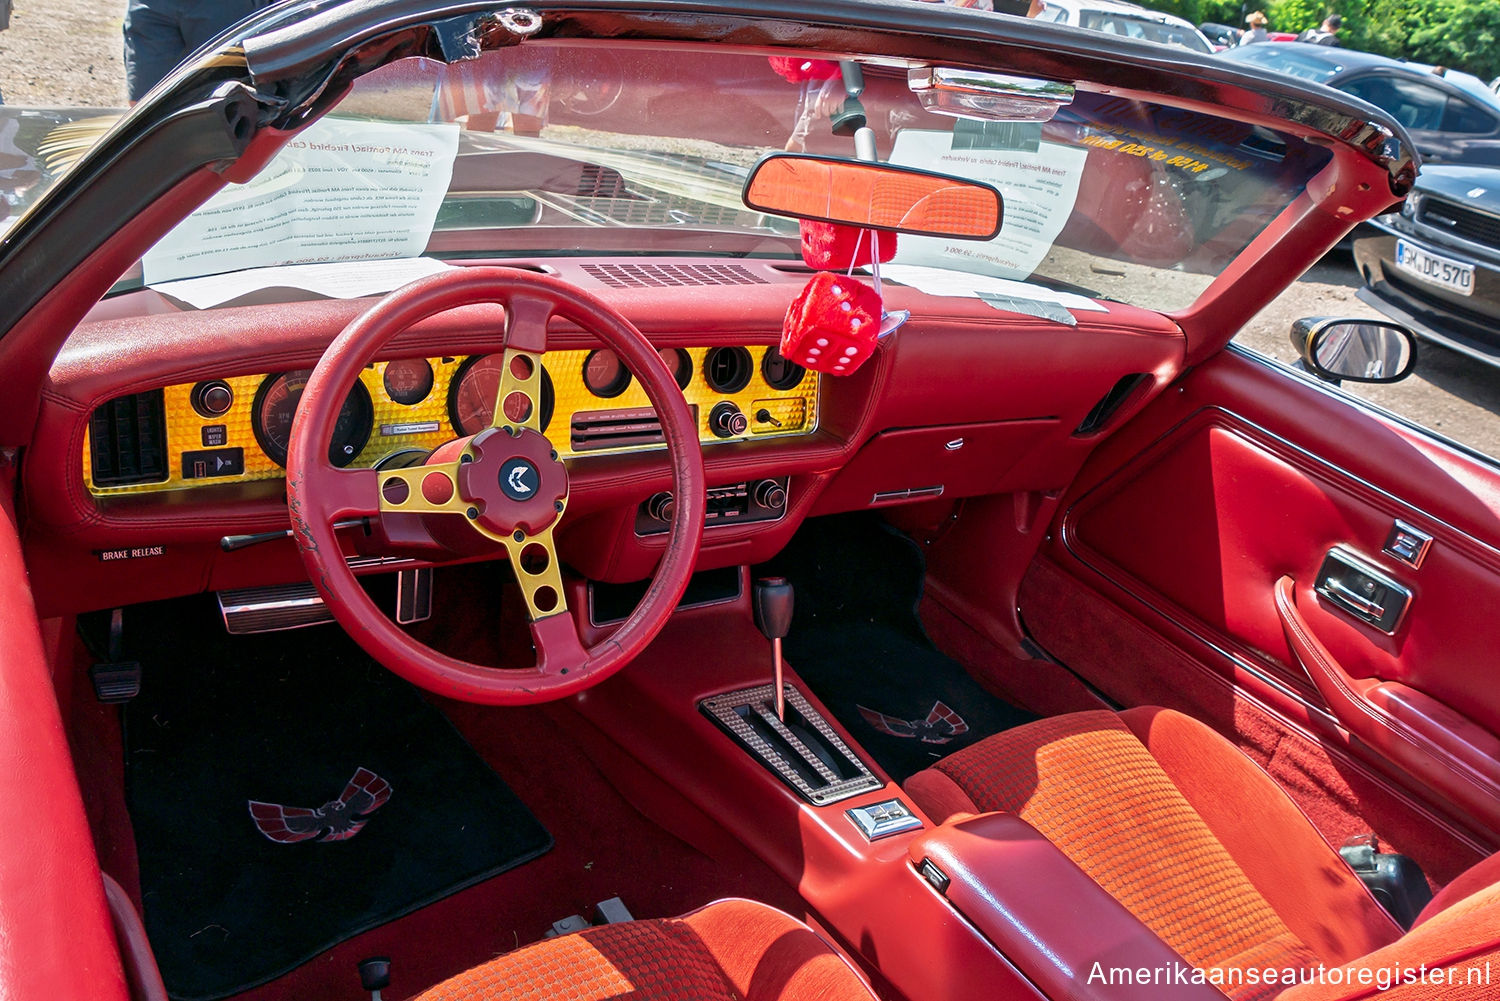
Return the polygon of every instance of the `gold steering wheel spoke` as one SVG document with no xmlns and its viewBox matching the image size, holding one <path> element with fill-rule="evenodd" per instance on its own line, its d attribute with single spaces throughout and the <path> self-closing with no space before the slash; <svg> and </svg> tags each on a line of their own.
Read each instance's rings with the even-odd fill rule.
<svg viewBox="0 0 1500 1001">
<path fill-rule="evenodd" d="M 533 621 L 568 612 L 553 535 L 553 526 L 549 526 L 538 533 L 528 536 L 518 530 L 514 535 L 506 537 L 504 541 L 531 620 Z"/>
<path fill-rule="evenodd" d="M 460 462 L 452 462 L 375 471 L 379 479 L 380 513 L 449 514 L 466 515 L 469 506 L 459 494 L 457 477 Z"/>
<path fill-rule="evenodd" d="M 542 366 L 541 353 L 508 347 L 503 354 L 503 361 L 494 410 L 493 426 L 526 429 L 541 433 L 542 395 Z M 510 413 L 523 409 L 520 400 L 524 400 L 524 419 L 514 419 Z"/>
</svg>

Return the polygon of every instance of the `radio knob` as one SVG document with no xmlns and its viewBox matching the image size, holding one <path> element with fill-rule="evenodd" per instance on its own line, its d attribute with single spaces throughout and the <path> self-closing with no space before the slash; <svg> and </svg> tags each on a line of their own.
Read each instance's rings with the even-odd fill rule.
<svg viewBox="0 0 1500 1001">
<path fill-rule="evenodd" d="M 655 494 L 646 501 L 646 512 L 649 517 L 659 522 L 670 522 L 675 508 L 674 496 L 669 492 L 663 491 Z"/>
<path fill-rule="evenodd" d="M 721 438 L 727 438 L 742 435 L 748 430 L 748 420 L 736 405 L 727 401 L 721 401 L 712 408 L 709 418 L 709 426 L 714 435 Z"/>
<path fill-rule="evenodd" d="M 753 499 L 758 506 L 765 509 L 778 510 L 785 506 L 787 499 L 787 492 L 776 480 L 766 479 L 756 484 L 753 491 Z"/>
<path fill-rule="evenodd" d="M 214 418 L 222 416 L 227 413 L 232 405 L 234 396 L 228 384 L 220 380 L 196 383 L 191 392 L 190 401 L 195 411 L 204 418 Z"/>
</svg>

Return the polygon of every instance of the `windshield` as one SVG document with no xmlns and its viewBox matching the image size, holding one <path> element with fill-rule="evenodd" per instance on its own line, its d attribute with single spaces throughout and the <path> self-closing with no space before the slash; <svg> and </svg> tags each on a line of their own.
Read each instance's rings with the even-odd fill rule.
<svg viewBox="0 0 1500 1001">
<path fill-rule="evenodd" d="M 1225 50 L 1220 57 L 1255 64 L 1301 79 L 1321 83 L 1327 81 L 1345 68 L 1339 62 L 1321 57 L 1316 50 L 1310 50 L 1304 45 L 1279 43 L 1242 46 Z"/>
<path fill-rule="evenodd" d="M 1175 45 L 1206 53 L 1214 51 L 1198 31 L 1189 25 L 1166 22 L 1114 11 L 1085 11 L 1080 12 L 1080 23 L 1082 27 L 1146 41 Z"/>
<path fill-rule="evenodd" d="M 740 199 L 748 169 L 765 154 L 788 149 L 852 157 L 851 118 L 869 122 L 881 159 L 984 181 L 999 187 L 1005 201 L 1002 233 L 989 243 L 902 236 L 890 278 L 922 284 L 944 273 L 1021 280 L 1159 309 L 1184 308 L 1297 195 L 1330 154 L 1297 139 L 1231 119 L 1083 92 L 1048 122 L 1000 122 L 930 113 L 909 87 L 904 66 L 866 64 L 860 99 L 849 99 L 837 64 L 743 52 L 651 46 L 530 43 L 450 66 L 420 59 L 403 59 L 363 78 L 334 113 L 299 133 L 256 180 L 221 192 L 154 248 L 122 288 L 145 282 L 189 302 L 191 281 L 276 266 L 382 261 L 418 268 L 414 261 L 566 255 L 799 258 L 797 221 L 751 212 Z M 348 277 L 368 280 L 379 268 L 362 262 Z"/>
</svg>

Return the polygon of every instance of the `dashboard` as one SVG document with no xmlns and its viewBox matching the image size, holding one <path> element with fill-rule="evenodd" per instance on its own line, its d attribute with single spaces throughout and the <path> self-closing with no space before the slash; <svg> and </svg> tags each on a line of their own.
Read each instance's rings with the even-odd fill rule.
<svg viewBox="0 0 1500 1001">
<path fill-rule="evenodd" d="M 84 439 L 83 476 L 89 493 L 95 497 L 187 489 L 202 485 L 283 478 L 293 417 L 310 369 L 202 380 L 115 397 L 93 410 Z M 500 353 L 390 359 L 369 364 L 344 403 L 330 447 L 330 460 L 337 466 L 388 468 L 420 464 L 434 448 L 454 438 L 475 434 L 492 423 L 498 388 Z M 781 357 L 776 347 L 723 345 L 713 347 L 665 348 L 659 353 L 694 413 L 702 443 L 806 435 L 817 429 L 820 377 Z M 612 351 L 599 349 L 550 351 L 544 358 L 542 428 L 562 457 L 664 448 L 661 426 L 641 386 Z"/>
</svg>

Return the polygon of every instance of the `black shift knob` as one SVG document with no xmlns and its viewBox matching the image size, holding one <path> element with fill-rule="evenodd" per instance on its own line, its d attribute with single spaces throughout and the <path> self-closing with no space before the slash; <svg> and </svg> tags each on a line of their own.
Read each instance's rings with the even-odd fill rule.
<svg viewBox="0 0 1500 1001">
<path fill-rule="evenodd" d="M 784 639 L 790 630 L 794 604 L 794 590 L 790 582 L 784 577 L 771 577 L 755 580 L 753 587 L 753 609 L 757 627 L 769 639 Z"/>
<path fill-rule="evenodd" d="M 391 963 L 387 957 L 370 957 L 358 963 L 358 970 L 363 990 L 374 992 L 390 987 Z"/>
</svg>

